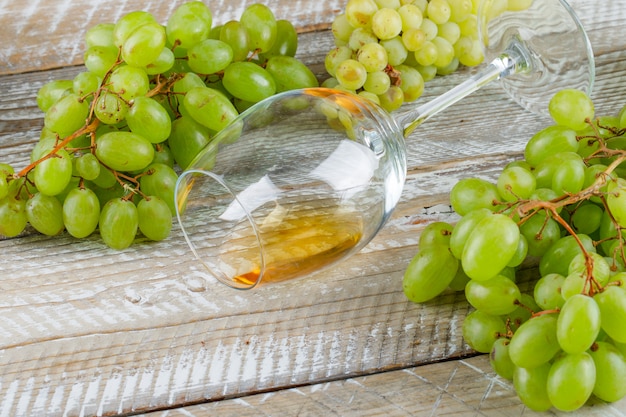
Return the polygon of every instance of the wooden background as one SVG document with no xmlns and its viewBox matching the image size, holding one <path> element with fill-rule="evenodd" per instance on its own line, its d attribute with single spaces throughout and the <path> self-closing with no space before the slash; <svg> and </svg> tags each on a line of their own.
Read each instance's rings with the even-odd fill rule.
<svg viewBox="0 0 626 417">
<path fill-rule="evenodd" d="M 419 127 L 408 139 L 409 171 L 404 194 L 390 222 L 362 252 L 342 264 L 316 276 L 241 293 L 208 279 L 193 259 L 177 226 L 169 239 L 160 243 L 138 242 L 123 253 L 107 249 L 96 236 L 79 241 L 64 235 L 49 239 L 29 231 L 17 238 L 0 240 L 0 416 L 82 416 L 144 413 L 149 416 L 255 415 L 453 416 L 476 415 L 503 416 L 534 415 L 518 401 L 510 383 L 494 375 L 484 354 L 476 356 L 462 340 L 461 323 L 469 310 L 462 294 L 447 293 L 421 306 L 406 301 L 401 288 L 403 270 L 416 251 L 420 230 L 431 221 L 457 219 L 448 206 L 448 192 L 457 180 L 470 175 L 493 179 L 506 162 L 520 157 L 529 136 L 550 122 L 546 118 L 526 112 L 505 96 L 497 85 L 490 85 Z M 148 10 L 164 22 L 180 1 L 1 0 L 0 5 L 0 161 L 24 167 L 41 129 L 42 115 L 35 105 L 36 91 L 48 80 L 70 78 L 82 70 L 83 33 L 96 23 L 114 21 L 131 10 Z M 599 115 L 615 114 L 626 102 L 626 0 L 606 2 L 571 0 L 589 32 L 597 61 L 597 81 L 593 95 Z M 333 46 L 328 28 L 334 16 L 345 8 L 345 0 L 265 0 L 279 18 L 289 18 L 301 31 L 299 57 L 322 78 L 324 54 Z M 217 23 L 237 18 L 250 0 L 207 0 Z M 476 69 L 466 69 L 428 83 L 422 103 L 457 84 Z M 614 404 L 595 403 L 585 407 L 578 415 L 626 416 L 625 400 Z M 534 276 L 533 270 L 521 271 L 527 282 Z"/>
</svg>

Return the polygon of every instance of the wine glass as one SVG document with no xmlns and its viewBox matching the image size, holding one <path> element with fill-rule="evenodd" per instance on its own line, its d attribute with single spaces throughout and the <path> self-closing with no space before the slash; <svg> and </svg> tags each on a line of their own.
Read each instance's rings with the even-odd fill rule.
<svg viewBox="0 0 626 417">
<path fill-rule="evenodd" d="M 273 96 L 251 107 L 213 138 L 180 176 L 176 188 L 177 219 L 190 248 L 212 276 L 233 288 L 250 289 L 260 284 L 302 277 L 323 269 L 361 250 L 386 223 L 400 197 L 406 176 L 406 157 L 405 138 L 425 120 L 491 81 L 501 80 L 505 90 L 523 106 L 533 111 L 546 111 L 549 98 L 561 88 L 578 88 L 589 93 L 594 80 L 594 61 L 589 41 L 582 26 L 570 6 L 563 0 L 535 0 L 525 11 L 499 11 L 500 0 L 484 0 L 479 10 L 479 30 L 488 64 L 483 70 L 448 92 L 423 105 L 407 106 L 391 115 L 370 101 L 349 93 L 327 88 L 314 88 L 290 91 Z"/>
</svg>

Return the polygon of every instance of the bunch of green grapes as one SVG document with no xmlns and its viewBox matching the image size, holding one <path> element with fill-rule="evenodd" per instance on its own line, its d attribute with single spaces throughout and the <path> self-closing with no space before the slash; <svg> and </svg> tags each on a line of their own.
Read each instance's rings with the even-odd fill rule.
<svg viewBox="0 0 626 417">
<path fill-rule="evenodd" d="M 461 216 L 457 223 L 436 222 L 426 226 L 420 238 L 420 249 L 405 271 L 403 286 L 406 297 L 415 302 L 426 302 L 449 288 L 463 292 L 474 310 L 463 321 L 463 336 L 468 345 L 479 352 L 489 353 L 492 366 L 497 374 L 512 381 L 521 401 L 533 410 L 577 410 L 592 396 L 608 402 L 616 401 L 626 396 L 626 237 L 623 232 L 626 225 L 626 106 L 615 116 L 594 117 L 594 103 L 579 90 L 561 90 L 551 99 L 549 108 L 554 124 L 536 133 L 527 143 L 523 160 L 515 161 L 504 167 L 495 183 L 477 178 L 461 179 L 450 192 L 451 207 Z M 516 282 L 516 269 L 528 258 L 527 265 L 538 263 L 540 279 L 533 283 L 531 294 L 521 292 Z"/>
<path fill-rule="evenodd" d="M 349 0 L 344 12 L 334 19 L 332 26 L 336 47 L 327 54 L 324 65 L 331 77 L 323 82 L 324 86 L 340 88 L 354 92 L 373 100 L 389 111 L 397 109 L 405 102 L 415 101 L 424 92 L 424 83 L 439 75 L 449 74 L 457 70 L 459 65 L 472 66 L 480 64 L 484 59 L 477 28 L 477 1 L 469 0 Z M 519 1 L 510 1 L 510 5 L 504 0 L 504 8 L 515 10 L 522 6 Z"/>
<path fill-rule="evenodd" d="M 0 164 L 0 235 L 11 237 L 20 234 L 28 224 L 40 233 L 53 236 L 65 231 L 76 238 L 84 238 L 98 230 L 104 242 L 112 248 L 123 249 L 132 244 L 138 232 L 150 240 L 162 240 L 169 235 L 175 213 L 174 192 L 178 169 L 185 169 L 198 152 L 222 129 L 249 106 L 279 92 L 297 88 L 319 86 L 316 77 L 295 55 L 297 47 L 297 33 L 288 20 L 278 20 L 267 6 L 255 3 L 245 9 L 239 19 L 215 27 L 211 10 L 202 1 L 191 1 L 178 7 L 163 26 L 149 12 L 133 11 L 115 22 L 95 25 L 86 32 L 85 70 L 71 80 L 55 80 L 43 86 L 37 94 L 37 104 L 45 114 L 40 140 L 32 150 L 30 164 L 17 173 L 9 164 Z"/>
</svg>

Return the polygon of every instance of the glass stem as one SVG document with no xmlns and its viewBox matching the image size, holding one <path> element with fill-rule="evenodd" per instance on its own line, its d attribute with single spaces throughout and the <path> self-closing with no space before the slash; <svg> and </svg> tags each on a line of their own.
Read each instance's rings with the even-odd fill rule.
<svg viewBox="0 0 626 417">
<path fill-rule="evenodd" d="M 417 107 L 408 108 L 404 111 L 399 111 L 395 117 L 397 121 L 403 129 L 405 138 L 417 127 L 432 116 L 436 114 L 482 87 L 490 82 L 512 74 L 528 71 L 530 67 L 526 49 L 520 40 L 514 39 L 504 53 L 492 61 L 481 71 L 447 92 L 437 97 L 429 102 Z"/>
</svg>

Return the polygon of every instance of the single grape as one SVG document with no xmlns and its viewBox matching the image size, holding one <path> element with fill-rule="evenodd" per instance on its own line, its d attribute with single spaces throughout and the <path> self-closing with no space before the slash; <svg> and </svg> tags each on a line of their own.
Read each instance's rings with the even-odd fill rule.
<svg viewBox="0 0 626 417">
<path fill-rule="evenodd" d="M 413 52 L 417 51 L 423 47 L 426 41 L 426 37 L 425 32 L 418 28 L 411 28 L 402 32 L 401 36 L 402 42 L 406 49 L 407 50 Z M 412 56 L 415 57 L 414 53 Z"/>
<path fill-rule="evenodd" d="M 350 25 L 356 28 L 371 28 L 371 18 L 379 9 L 377 4 L 372 0 L 349 0 L 345 7 L 345 14 Z"/>
<path fill-rule="evenodd" d="M 400 65 L 395 68 L 401 73 L 401 81 L 400 87 L 404 94 L 404 101 L 409 102 L 417 100 L 423 93 L 425 87 L 423 78 L 418 70 L 407 65 Z"/>
<path fill-rule="evenodd" d="M 510 358 L 509 351 L 509 339 L 505 338 L 498 338 L 493 345 L 489 357 L 490 364 L 496 373 L 503 378 L 510 380 L 512 381 L 515 369 L 515 366 Z"/>
<path fill-rule="evenodd" d="M 194 73 L 203 74 L 213 74 L 224 70 L 233 60 L 233 49 L 229 44 L 220 40 L 208 39 L 197 43 L 188 50 L 188 64 Z"/>
<path fill-rule="evenodd" d="M 118 66 L 111 74 L 107 88 L 111 91 L 116 93 L 123 99 L 127 101 L 131 100 L 137 97 L 145 95 L 150 90 L 150 83 L 145 69 L 131 66 L 129 64 L 124 66 Z"/>
<path fill-rule="evenodd" d="M 626 326 L 623 325 L 626 323 L 626 289 L 616 286 L 607 286 L 603 291 L 595 295 L 594 298 L 600 310 L 602 329 L 615 341 L 619 343 L 626 343 Z"/>
<path fill-rule="evenodd" d="M 445 290 L 456 275 L 459 264 L 458 260 L 451 254 L 446 246 L 440 245 L 432 245 L 420 249 L 410 262 L 404 274 L 403 283 L 403 290 L 407 298 L 412 301 L 418 303 L 424 302 L 432 299 L 440 294 Z"/>
<path fill-rule="evenodd" d="M 91 72 L 100 77 L 104 77 L 107 72 L 112 69 L 117 62 L 119 52 L 117 48 L 113 46 L 100 46 L 96 45 L 88 48 L 83 55 L 84 66 Z"/>
<path fill-rule="evenodd" d="M 540 307 L 545 310 L 549 310 L 561 308 L 565 302 L 565 301 L 561 293 L 561 288 L 563 285 L 566 278 L 560 274 L 550 273 L 540 278 L 535 284 L 533 292 L 534 294 L 534 298 L 539 306 Z"/>
<path fill-rule="evenodd" d="M 209 8 L 201 1 L 192 1 L 184 3 L 177 7 L 168 19 L 165 27 L 167 39 L 170 45 L 178 44 L 181 48 L 188 49 L 194 45 L 208 38 L 212 24 L 212 14 Z"/>
<path fill-rule="evenodd" d="M 242 25 L 246 30 L 249 36 L 250 48 L 262 53 L 270 50 L 275 42 L 277 37 L 277 23 L 274 15 L 270 8 L 260 3 L 250 5 L 246 8 L 240 17 L 240 21 Z"/>
<path fill-rule="evenodd" d="M 87 48 L 94 46 L 114 46 L 114 38 L 113 34 L 115 26 L 115 23 L 100 23 L 91 27 L 86 31 L 85 36 L 85 44 Z"/>
<path fill-rule="evenodd" d="M 250 51 L 250 42 L 248 33 L 241 23 L 240 21 L 232 20 L 221 26 L 218 40 L 228 45 L 231 49 L 232 54 L 231 61 L 242 61 L 246 59 Z"/>
<path fill-rule="evenodd" d="M 525 146 L 524 154 L 524 158 L 532 167 L 536 166 L 549 156 L 562 152 L 578 152 L 579 144 L 576 138 L 576 131 L 565 126 L 557 125 L 551 125 L 534 134 Z"/>
<path fill-rule="evenodd" d="M 403 26 L 402 16 L 399 14 L 397 10 L 390 8 L 380 8 L 371 16 L 371 28 L 374 34 L 380 39 L 384 40 L 391 39 L 397 36 L 401 33 Z"/>
<path fill-rule="evenodd" d="M 598 335 L 600 330 L 600 311 L 596 302 L 593 298 L 582 294 L 577 294 L 567 299 L 562 307 L 557 320 L 557 339 L 562 350 L 568 353 L 578 353 L 583 352 L 590 348 Z"/>
<path fill-rule="evenodd" d="M 73 81 L 69 80 L 54 80 L 44 84 L 38 91 L 36 99 L 39 109 L 45 112 L 61 98 L 72 91 L 73 87 Z"/>
<path fill-rule="evenodd" d="M 407 3 L 409 4 L 404 4 L 397 9 L 402 21 L 402 31 L 405 32 L 412 29 L 419 29 L 423 20 L 423 14 L 419 7 L 415 4 Z"/>
<path fill-rule="evenodd" d="M 525 406 L 534 411 L 546 411 L 553 407 L 547 391 L 547 383 L 548 377 L 551 367 L 551 363 L 547 362 L 534 368 L 526 368 L 516 367 L 514 371 L 513 380 L 515 390 Z"/>
<path fill-rule="evenodd" d="M 52 236 L 57 235 L 64 230 L 62 203 L 54 196 L 50 196 L 40 193 L 38 193 L 28 200 L 25 207 L 27 220 L 35 230 L 45 235 Z"/>
<path fill-rule="evenodd" d="M 551 366 L 547 381 L 547 388 L 548 396 L 554 407 L 562 411 L 573 411 L 578 409 L 583 406 L 592 393 L 596 379 L 596 372 L 593 360 L 587 352 L 572 354 L 565 354 L 558 357 Z"/>
<path fill-rule="evenodd" d="M 54 155 L 44 160 L 35 167 L 33 176 L 33 180 L 40 193 L 50 196 L 54 196 L 62 192 L 69 183 L 72 176 L 72 162 L 70 156 L 65 150 L 61 149 Z"/>
<path fill-rule="evenodd" d="M 590 235 L 600 228 L 601 221 L 604 212 L 603 208 L 593 203 L 584 203 L 574 209 L 576 210 L 571 214 L 569 223 L 574 229 L 578 233 Z"/>
<path fill-rule="evenodd" d="M 493 214 L 482 219 L 468 237 L 465 243 L 461 259 L 464 271 L 470 278 L 481 281 L 487 280 L 493 277 L 506 267 L 516 252 L 520 236 L 519 228 L 511 218 L 502 214 Z"/>
<path fill-rule="evenodd" d="M 536 189 L 536 181 L 534 176 L 531 171 L 525 168 L 517 166 L 514 166 L 503 169 L 498 178 L 497 185 L 498 191 L 501 197 L 506 201 L 516 201 L 519 199 L 528 199 Z"/>
<path fill-rule="evenodd" d="M 370 30 L 362 28 L 356 28 L 352 33 L 348 42 L 347 46 L 354 52 L 358 52 L 358 50 L 367 44 L 376 43 L 380 40 Z"/>
<path fill-rule="evenodd" d="M 191 117 L 184 116 L 175 120 L 172 124 L 172 130 L 167 142 L 171 152 L 176 162 L 182 169 L 186 169 L 189 164 L 198 153 L 203 148 L 210 142 L 210 132 L 207 127 L 197 122 Z"/>
<path fill-rule="evenodd" d="M 19 235 L 25 228 L 28 222 L 26 212 L 26 203 L 24 199 L 18 198 L 10 192 L 7 196 L 0 200 L 0 235 L 7 237 L 13 237 Z"/>
<path fill-rule="evenodd" d="M 418 246 L 422 248 L 433 245 L 442 245 L 449 248 L 450 238 L 454 227 L 449 223 L 441 221 L 437 221 L 428 224 L 422 231 L 420 234 Z"/>
<path fill-rule="evenodd" d="M 389 112 L 396 110 L 401 107 L 404 102 L 404 93 L 400 87 L 392 84 L 386 92 L 378 96 L 380 103 L 381 107 L 382 107 Z"/>
<path fill-rule="evenodd" d="M 134 133 L 130 132 L 119 131 L 102 134 L 96 141 L 96 155 L 100 161 L 112 169 L 123 172 L 136 171 L 146 168 L 152 161 L 154 157 L 154 147 L 147 139 Z"/>
<path fill-rule="evenodd" d="M 388 63 L 392 66 L 396 66 L 402 64 L 406 60 L 408 55 L 408 51 L 406 47 L 403 42 L 401 37 L 396 37 L 389 40 L 383 40 L 379 42 L 385 49 L 387 53 Z"/>
<path fill-rule="evenodd" d="M 426 66 L 434 66 L 438 58 L 438 52 L 437 47 L 430 39 L 424 42 L 422 47 L 416 51 L 414 53 L 415 58 L 419 65 Z"/>
<path fill-rule="evenodd" d="M 94 114 L 102 123 L 109 124 L 118 124 L 124 120 L 128 112 L 128 104 L 115 93 L 103 92 L 97 99 L 94 108 Z"/>
<path fill-rule="evenodd" d="M 318 87 L 319 84 L 315 75 L 306 65 L 294 57 L 278 55 L 268 59 L 265 69 L 274 79 L 276 87 L 276 92 L 280 92 L 297 89 L 305 88 Z"/>
<path fill-rule="evenodd" d="M 168 237 L 170 233 L 172 225 L 172 215 L 167 203 L 161 198 L 155 196 L 151 196 L 140 201 L 137 206 L 138 224 L 139 229 L 144 236 L 151 240 L 158 241 L 162 240 Z"/>
<path fill-rule="evenodd" d="M 463 337 L 466 343 L 473 349 L 482 353 L 487 353 L 491 351 L 494 342 L 506 334 L 506 326 L 504 321 L 498 316 L 490 315 L 479 310 L 475 310 L 465 317 L 462 327 Z"/>
<path fill-rule="evenodd" d="M 132 132 L 145 138 L 152 143 L 159 143 L 163 142 L 169 137 L 171 130 L 171 119 L 164 107 L 152 98 L 141 96 L 134 99 L 126 117 L 126 121 L 131 131 Z"/>
<path fill-rule="evenodd" d="M 559 224 L 551 217 L 547 218 L 540 213 L 534 215 L 530 218 L 526 217 L 520 227 L 520 233 L 526 238 L 528 245 L 528 255 L 533 256 L 543 256 L 549 249 L 556 242 L 561 238 L 561 233 Z"/>
<path fill-rule="evenodd" d="M 457 259 L 461 259 L 462 255 L 467 239 L 471 233 L 476 227 L 476 225 L 486 217 L 492 215 L 492 211 L 485 208 L 480 208 L 471 211 L 462 216 L 460 220 L 454 225 L 450 239 L 450 247 L 451 251 Z"/>
<path fill-rule="evenodd" d="M 335 71 L 335 76 L 341 85 L 345 88 L 351 90 L 357 90 L 363 86 L 367 78 L 367 71 L 364 65 L 356 60 L 352 59 L 348 59 L 338 65 Z"/>
<path fill-rule="evenodd" d="M 141 190 L 144 194 L 157 197 L 163 200 L 169 207 L 172 215 L 175 215 L 175 201 L 174 194 L 176 182 L 178 177 L 174 169 L 164 164 L 152 164 L 145 169 L 145 174 L 140 177 Z"/>
<path fill-rule="evenodd" d="M 503 315 L 511 313 L 516 309 L 521 297 L 520 291 L 516 284 L 508 278 L 502 275 L 497 275 L 492 278 L 485 281 L 470 280 L 465 287 L 465 294 L 468 301 L 473 307 L 488 314 L 495 315 Z"/>
<path fill-rule="evenodd" d="M 449 20 L 451 15 L 451 10 L 450 6 L 446 0 L 431 0 L 428 2 L 427 11 L 428 17 L 434 22 L 439 25 L 443 24 Z"/>
<path fill-rule="evenodd" d="M 99 219 L 99 225 L 100 235 L 106 245 L 114 249 L 120 250 L 129 247 L 134 241 L 138 228 L 138 215 L 137 208 L 133 202 L 122 198 L 115 198 L 106 203 L 102 209 Z"/>
<path fill-rule="evenodd" d="M 365 68 L 367 72 L 383 71 L 388 65 L 387 51 L 380 43 L 367 43 L 360 48 L 357 53 L 357 59 Z"/>
<path fill-rule="evenodd" d="M 382 71 L 378 71 L 374 72 L 368 72 L 366 80 L 363 86 L 364 91 L 369 92 L 377 96 L 383 94 L 390 88 L 391 84 L 391 80 L 389 76 L 386 72 Z"/>
<path fill-rule="evenodd" d="M 569 266 L 574 257 L 582 252 L 575 237 L 569 235 L 561 238 L 553 244 L 550 247 L 541 258 L 539 266 L 540 274 L 544 276 L 554 272 L 564 276 L 569 275 Z M 585 249 L 589 252 L 596 252 L 596 249 L 591 238 L 583 234 L 578 234 L 577 237 L 582 243 Z"/>
<path fill-rule="evenodd" d="M 126 37 L 121 45 L 121 58 L 129 65 L 139 67 L 145 67 L 157 60 L 166 44 L 166 37 L 165 28 L 157 22 L 148 22 L 135 29 Z"/>
<path fill-rule="evenodd" d="M 581 130 L 587 127 L 587 121 L 593 120 L 595 112 L 593 102 L 583 91 L 574 89 L 563 89 L 554 94 L 549 103 L 548 108 L 551 116 L 556 123 L 570 128 L 574 130 Z"/>
<path fill-rule="evenodd" d="M 597 341 L 591 348 L 589 353 L 594 363 L 596 371 L 596 379 L 593 391 L 594 395 L 604 401 L 610 402 L 614 402 L 619 400 L 626 396 L 626 366 L 626 359 L 623 354 L 616 346 L 611 343 L 601 341 Z"/>
<path fill-rule="evenodd" d="M 80 188 L 76 187 L 68 192 L 63 203 L 63 222 L 68 233 L 74 237 L 79 238 L 83 238 L 92 234 L 95 230 L 97 226 L 100 212 L 100 203 L 95 193 L 90 188 Z"/>
<path fill-rule="evenodd" d="M 541 314 L 530 319 L 521 325 L 511 338 L 511 342 L 509 348 L 509 353 L 514 364 L 519 367 L 524 368 L 534 368 L 550 361 L 560 349 L 556 335 L 557 319 L 556 314 Z"/>
<path fill-rule="evenodd" d="M 93 93 L 99 88 L 100 84 L 100 78 L 95 74 L 89 71 L 82 71 L 74 77 L 72 87 L 73 92 L 80 96 L 85 96 Z"/>
<path fill-rule="evenodd" d="M 587 278 L 589 271 L 596 282 L 603 286 L 608 282 L 611 274 L 611 267 L 605 258 L 601 255 L 595 252 L 591 252 L 587 254 L 580 253 L 575 256 L 571 261 L 568 268 L 568 274 L 572 274 L 577 273 Z M 591 270 L 589 270 L 590 264 L 591 266 Z"/>
<path fill-rule="evenodd" d="M 121 47 L 128 37 L 139 28 L 147 24 L 154 23 L 155 19 L 153 15 L 148 12 L 136 10 L 128 13 L 118 19 L 113 28 L 112 36 L 113 38 L 113 45 L 118 48 Z"/>
<path fill-rule="evenodd" d="M 345 13 L 340 13 L 342 14 L 336 15 L 331 25 L 331 30 L 336 41 L 347 43 L 354 28 L 349 22 Z"/>
<path fill-rule="evenodd" d="M 63 138 L 73 133 L 84 126 L 89 112 L 89 102 L 83 99 L 75 93 L 68 93 L 62 97 L 48 109 L 44 117 L 44 126 L 54 132 Z"/>
<path fill-rule="evenodd" d="M 438 36 L 448 41 L 452 46 L 460 39 L 461 35 L 460 27 L 457 23 L 450 21 L 441 24 L 438 28 Z"/>
<path fill-rule="evenodd" d="M 217 90 L 206 87 L 195 87 L 187 92 L 184 99 L 185 107 L 193 119 L 197 122 L 217 132 L 224 128 L 233 120 L 237 117 L 238 112 L 226 96 Z"/>
<path fill-rule="evenodd" d="M 493 211 L 498 207 L 499 195 L 496 185 L 482 179 L 476 178 L 464 178 L 457 182 L 453 187 L 450 193 L 450 200 L 452 207 L 457 214 L 464 215 L 475 209 L 482 208 L 487 208 Z"/>
<path fill-rule="evenodd" d="M 245 101 L 256 102 L 260 101 L 276 93 L 276 84 L 272 76 L 262 67 L 252 62 L 233 62 L 225 69 L 222 81 L 225 88 L 234 96 Z"/>
<path fill-rule="evenodd" d="M 100 175 L 101 165 L 96 156 L 91 153 L 86 153 L 75 159 L 75 167 L 77 172 L 80 177 L 84 179 L 89 181 L 94 180 Z"/>
</svg>

